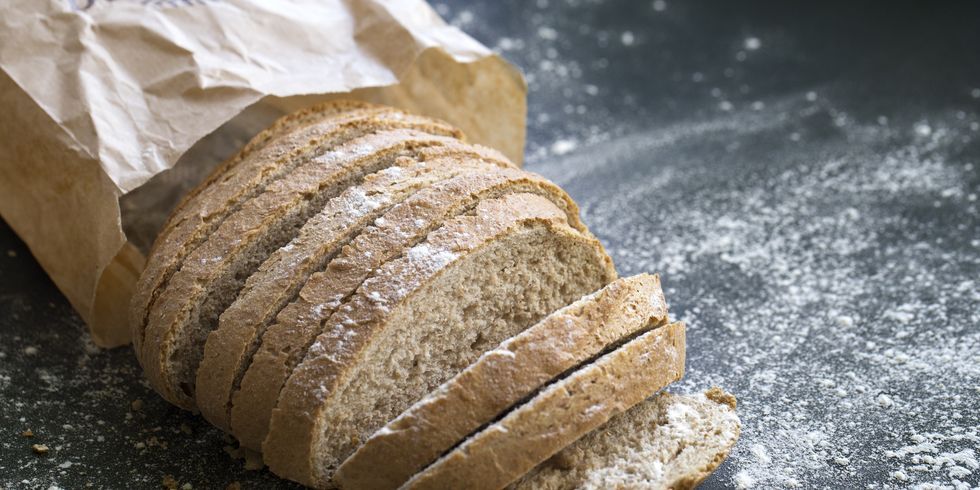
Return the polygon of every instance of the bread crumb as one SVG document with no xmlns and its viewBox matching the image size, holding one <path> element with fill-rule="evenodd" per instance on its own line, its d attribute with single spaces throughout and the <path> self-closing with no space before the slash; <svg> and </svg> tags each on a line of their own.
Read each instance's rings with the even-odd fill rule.
<svg viewBox="0 0 980 490">
<path fill-rule="evenodd" d="M 16 250 L 8 249 L 7 252 L 6 252 L 8 257 L 12 258 L 16 258 L 17 256 Z"/>
<path fill-rule="evenodd" d="M 178 483 L 172 475 L 167 474 L 163 476 L 162 481 L 162 486 L 169 490 L 178 490 Z"/>
<path fill-rule="evenodd" d="M 131 402 L 131 409 L 134 411 L 141 411 L 144 407 L 144 402 L 140 399 L 136 399 Z"/>
<path fill-rule="evenodd" d="M 37 355 L 39 353 L 39 349 L 37 347 L 33 346 L 28 346 L 23 349 L 23 353 L 26 355 L 31 356 Z"/>
<path fill-rule="evenodd" d="M 25 438 L 31 438 L 35 437 L 35 435 L 31 429 L 25 429 L 20 435 Z"/>
<path fill-rule="evenodd" d="M 38 455 L 47 455 L 50 451 L 49 447 L 44 444 L 33 444 L 31 447 L 33 452 Z"/>
<path fill-rule="evenodd" d="M 735 396 L 726 392 L 719 387 L 715 386 L 705 392 L 705 396 L 709 399 L 717 403 L 727 405 L 733 409 L 736 409 L 737 404 L 737 400 Z"/>
<path fill-rule="evenodd" d="M 181 423 L 179 428 L 180 432 L 181 432 L 187 435 L 191 435 L 194 433 L 193 432 L 190 426 L 186 423 Z"/>
</svg>

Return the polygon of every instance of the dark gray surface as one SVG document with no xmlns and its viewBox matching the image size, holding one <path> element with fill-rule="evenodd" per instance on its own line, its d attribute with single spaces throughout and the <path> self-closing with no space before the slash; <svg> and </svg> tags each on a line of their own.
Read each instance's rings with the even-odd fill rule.
<svg viewBox="0 0 980 490">
<path fill-rule="evenodd" d="M 735 453 L 704 487 L 899 487 L 923 484 L 978 486 L 980 473 L 969 460 L 980 452 L 980 326 L 980 220 L 977 209 L 980 156 L 980 12 L 964 3 L 944 5 L 757 2 L 516 1 L 437 5 L 443 15 L 524 68 L 530 76 L 528 167 L 557 181 L 581 203 L 586 222 L 607 245 L 622 274 L 661 271 L 673 315 L 689 322 L 688 376 L 674 389 L 694 392 L 716 383 L 738 395 L 745 431 Z M 88 340 L 84 326 L 5 224 L 0 230 L 0 488 L 155 487 L 166 473 L 197 488 L 220 488 L 234 480 L 251 487 L 287 486 L 266 472 L 246 472 L 221 449 L 230 443 L 201 419 L 169 407 L 142 383 L 130 350 L 97 351 Z M 31 443 L 47 443 L 52 453 L 39 458 L 30 451 Z M 38 435 L 31 440 L 18 435 L 28 427 Z M 143 400 L 143 410 L 131 410 L 135 399 Z"/>
</svg>

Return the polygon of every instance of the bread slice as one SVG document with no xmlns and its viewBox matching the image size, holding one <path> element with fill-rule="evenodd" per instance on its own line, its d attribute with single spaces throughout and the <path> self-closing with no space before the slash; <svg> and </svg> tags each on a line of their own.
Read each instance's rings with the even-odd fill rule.
<svg viewBox="0 0 980 490">
<path fill-rule="evenodd" d="M 457 447 L 411 478 L 402 488 L 415 490 L 456 488 L 479 489 L 500 489 L 517 479 L 577 439 L 608 421 L 611 417 L 628 409 L 682 376 L 685 356 L 685 331 L 683 323 L 674 323 L 649 331 L 545 388 L 526 403 L 518 406 L 497 421 L 468 438 Z"/>
<path fill-rule="evenodd" d="M 390 108 L 378 108 L 345 112 L 308 126 L 302 127 L 267 144 L 231 168 L 222 177 L 186 203 L 179 213 L 172 214 L 169 225 L 162 230 L 153 246 L 131 302 L 130 319 L 137 358 L 142 362 L 143 342 L 150 310 L 164 287 L 181 266 L 185 258 L 211 235 L 227 217 L 238 211 L 244 203 L 263 192 L 266 186 L 335 146 L 370 132 L 388 128 L 409 128 L 460 139 L 463 135 L 456 129 L 434 120 L 408 115 Z"/>
<path fill-rule="evenodd" d="M 356 139 L 297 168 L 288 176 L 267 187 L 265 192 L 244 204 L 239 211 L 228 217 L 204 243 L 189 254 L 178 272 L 174 274 L 151 311 L 143 347 L 143 367 L 150 384 L 165 398 L 183 408 L 194 409 L 194 384 L 206 337 L 216 325 L 219 316 L 235 299 L 244 282 L 270 254 L 294 238 L 301 226 L 331 199 L 367 174 L 391 166 L 399 156 L 413 155 L 420 148 L 450 144 L 457 140 L 410 130 L 393 130 L 378 132 Z"/>
<path fill-rule="evenodd" d="M 516 169 L 503 169 L 493 172 L 468 173 L 425 189 L 394 208 L 354 240 L 322 272 L 312 276 L 295 302 L 282 311 L 276 323 L 263 334 L 260 347 L 243 377 L 238 392 L 234 394 L 231 418 L 232 432 L 245 447 L 259 449 L 268 431 L 269 419 L 278 399 L 280 389 L 322 329 L 322 322 L 336 311 L 378 267 L 425 239 L 426 235 L 448 219 L 471 210 L 481 201 L 509 193 L 535 193 L 547 197 L 565 213 L 566 220 L 579 230 L 586 229 L 579 220 L 578 209 L 565 192 L 541 177 Z"/>
<path fill-rule="evenodd" d="M 716 387 L 703 394 L 690 396 L 662 393 L 613 418 L 601 428 L 583 437 L 523 477 L 510 488 L 514 490 L 552 490 L 629 488 L 686 490 L 694 488 L 720 465 L 736 442 L 740 432 L 740 422 L 735 410 L 735 397 Z"/>
<path fill-rule="evenodd" d="M 320 270 L 354 237 L 365 227 L 392 207 L 432 183 L 452 177 L 464 171 L 488 172 L 499 166 L 513 166 L 503 156 L 485 152 L 481 161 L 477 148 L 460 143 L 421 150 L 423 161 L 403 157 L 399 164 L 367 177 L 360 185 L 349 188 L 328 203 L 321 212 L 307 222 L 291 242 L 271 255 L 247 281 L 234 303 L 220 315 L 218 327 L 208 336 L 203 359 L 197 373 L 196 390 L 197 406 L 209 421 L 226 431 L 231 430 L 229 422 L 232 392 L 237 388 L 266 328 L 284 306 L 294 299 L 313 272 Z M 474 158 L 460 162 L 441 160 L 424 162 L 437 156 L 454 156 L 467 155 Z"/>
<path fill-rule="evenodd" d="M 325 323 L 326 327 L 282 389 L 263 448 L 265 460 L 275 473 L 308 485 L 329 487 L 333 471 L 366 438 L 421 397 L 477 359 L 487 348 L 526 329 L 551 312 L 614 280 L 615 271 L 601 244 L 566 225 L 567 213 L 555 207 L 551 200 L 532 194 L 514 194 L 482 202 L 472 214 L 456 217 L 428 236 L 428 240 L 407 250 L 403 257 L 389 262 L 362 284 L 357 293 Z"/>
<path fill-rule="evenodd" d="M 195 200 L 197 195 L 224 176 L 253 153 L 262 149 L 272 142 L 279 140 L 300 128 L 345 113 L 352 113 L 356 111 L 362 114 L 378 113 L 384 111 L 384 107 L 360 101 L 346 100 L 337 100 L 317 104 L 307 108 L 286 115 L 278 119 L 270 126 L 256 135 L 237 153 L 214 168 L 201 183 L 193 188 L 180 200 L 171 213 L 170 219 L 179 214 L 184 207 Z M 169 219 L 165 225 L 171 224 Z"/>
<path fill-rule="evenodd" d="M 608 346 L 639 332 L 667 321 L 667 311 L 657 275 L 642 274 L 616 280 L 599 291 L 553 313 L 537 324 L 482 355 L 477 361 L 414 405 L 373 435 L 339 467 L 334 479 L 341 488 L 377 489 L 396 488 L 467 436 L 554 378 L 599 354 Z"/>
</svg>

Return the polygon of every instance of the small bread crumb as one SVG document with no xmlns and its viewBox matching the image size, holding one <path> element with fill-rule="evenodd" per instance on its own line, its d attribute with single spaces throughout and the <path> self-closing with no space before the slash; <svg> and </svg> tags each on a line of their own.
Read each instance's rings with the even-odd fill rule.
<svg viewBox="0 0 980 490">
<path fill-rule="evenodd" d="M 179 428 L 181 432 L 187 435 L 191 435 L 194 433 L 189 425 L 185 423 L 181 423 Z"/>
<path fill-rule="evenodd" d="M 724 391 L 720 388 L 715 386 L 706 391 L 705 396 L 709 399 L 717 403 L 727 405 L 733 409 L 736 409 L 737 401 L 735 396 Z"/>
<path fill-rule="evenodd" d="M 25 438 L 31 438 L 35 437 L 35 435 L 31 429 L 25 429 L 20 435 Z"/>
<path fill-rule="evenodd" d="M 169 490 L 178 490 L 178 483 L 172 475 L 167 474 L 162 477 L 162 486 Z"/>
<path fill-rule="evenodd" d="M 50 448 L 44 444 L 33 444 L 31 447 L 33 452 L 38 455 L 48 455 Z"/>
<path fill-rule="evenodd" d="M 131 409 L 134 411 L 140 411 L 142 410 L 144 406 L 144 402 L 140 399 L 136 399 L 131 402 Z"/>
</svg>

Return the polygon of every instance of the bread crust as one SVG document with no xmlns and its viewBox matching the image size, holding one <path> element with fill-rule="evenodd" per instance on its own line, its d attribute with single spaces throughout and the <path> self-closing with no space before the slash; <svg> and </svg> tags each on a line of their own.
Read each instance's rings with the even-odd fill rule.
<svg viewBox="0 0 980 490">
<path fill-rule="evenodd" d="M 182 408 L 193 409 L 195 405 L 191 386 L 182 387 L 172 363 L 184 362 L 175 352 L 189 324 L 196 322 L 202 305 L 211 296 L 210 285 L 231 273 L 230 268 L 253 246 L 262 242 L 271 230 L 280 226 L 323 190 L 354 181 L 366 171 L 371 172 L 373 167 L 383 168 L 392 165 L 396 157 L 419 148 L 451 143 L 456 140 L 410 130 L 378 131 L 356 139 L 297 168 L 288 176 L 273 183 L 261 194 L 245 203 L 242 208 L 227 218 L 205 242 L 188 255 L 179 271 L 174 275 L 151 310 L 143 346 L 143 365 L 145 373 L 152 386 L 165 398 Z"/>
<path fill-rule="evenodd" d="M 209 335 L 197 377 L 197 406 L 210 422 L 229 432 L 232 394 L 236 391 L 267 326 L 305 283 L 313 272 L 319 269 L 377 217 L 421 189 L 464 171 L 490 171 L 494 168 L 514 166 L 504 158 L 461 143 L 447 142 L 445 146 L 426 148 L 419 151 L 418 159 L 405 157 L 395 166 L 367 177 L 361 185 L 350 188 L 334 199 L 316 216 L 310 219 L 290 244 L 274 253 L 247 281 L 237 300 L 221 315 L 218 328 Z M 475 160 L 459 162 L 443 160 L 429 161 L 436 156 L 453 156 L 472 155 Z M 259 448 L 261 441 L 251 446 Z"/>
<path fill-rule="evenodd" d="M 685 348 L 684 324 L 672 323 L 646 333 L 546 388 L 528 402 L 516 408 L 497 422 L 472 436 L 455 449 L 413 477 L 401 488 L 416 490 L 453 488 L 482 489 L 496 489 L 503 488 L 563 448 L 604 423 L 613 416 L 626 410 L 682 376 L 684 370 Z"/>
<path fill-rule="evenodd" d="M 659 325 L 667 321 L 667 310 L 657 275 L 642 274 L 619 279 L 600 290 L 554 313 L 525 331 L 509 339 L 496 348 L 483 354 L 480 359 L 378 431 L 339 467 L 334 479 L 340 488 L 379 489 L 396 488 L 467 436 L 555 377 L 598 354 L 609 345 L 652 325 Z"/>
<path fill-rule="evenodd" d="M 282 171 L 338 144 L 363 133 L 386 128 L 413 128 L 433 134 L 459 138 L 463 135 L 452 127 L 431 119 L 408 115 L 390 108 L 367 108 L 348 112 L 342 112 L 307 126 L 298 127 L 293 131 L 263 145 L 261 150 L 251 152 L 217 181 L 202 187 L 202 191 L 175 212 L 155 241 L 134 292 L 130 308 L 130 322 L 137 359 L 142 363 L 143 344 L 147 322 L 153 305 L 168 282 L 181 266 L 187 255 L 199 246 L 231 213 L 270 183 L 281 177 Z"/>
<path fill-rule="evenodd" d="M 429 187 L 391 209 L 378 224 L 365 230 L 342 251 L 323 271 L 311 276 L 296 300 L 280 313 L 274 325 L 267 329 L 237 392 L 233 394 L 231 420 L 232 431 L 246 447 L 259 449 L 268 431 L 269 421 L 282 387 L 317 335 L 321 334 L 321 326 L 328 317 L 344 304 L 366 278 L 386 261 L 399 255 L 405 249 L 424 239 L 427 233 L 437 228 L 446 220 L 477 206 L 479 201 L 512 192 L 533 192 L 547 196 L 565 212 L 566 219 L 584 229 L 578 217 L 578 209 L 565 192 L 542 177 L 514 168 L 480 172 L 469 172 Z"/>
<path fill-rule="evenodd" d="M 474 214 L 457 217 L 429 236 L 427 241 L 413 248 L 404 257 L 386 263 L 377 274 L 363 284 L 351 300 L 328 320 L 327 327 L 310 349 L 304 361 L 299 365 L 282 390 L 270 424 L 269 434 L 263 444 L 266 462 L 278 474 L 312 486 L 330 486 L 330 474 L 320 474 L 321 465 L 316 459 L 316 451 L 324 432 L 321 416 L 340 386 L 347 384 L 359 363 L 358 359 L 373 338 L 385 329 L 385 320 L 392 311 L 427 284 L 435 280 L 463 256 L 475 253 L 504 236 L 536 227 L 547 229 L 550 233 L 585 242 L 595 249 L 609 269 L 610 280 L 616 276 L 610 261 L 597 241 L 584 237 L 566 224 L 566 213 L 557 209 L 551 201 L 535 195 L 512 194 L 498 199 L 481 202 Z M 441 260 L 417 260 L 416 255 L 437 258 Z"/>
</svg>

